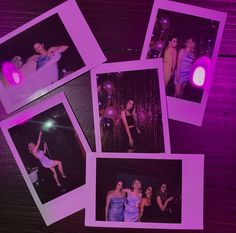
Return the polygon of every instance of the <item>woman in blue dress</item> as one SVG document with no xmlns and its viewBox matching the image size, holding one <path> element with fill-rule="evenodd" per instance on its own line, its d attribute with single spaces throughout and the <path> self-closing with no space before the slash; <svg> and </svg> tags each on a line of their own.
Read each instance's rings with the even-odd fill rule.
<svg viewBox="0 0 236 233">
<path fill-rule="evenodd" d="M 123 190 L 127 195 L 126 203 L 125 207 L 124 216 L 124 221 L 127 222 L 138 222 L 139 220 L 140 208 L 140 204 L 142 197 L 142 185 L 140 180 L 136 179 L 135 179 L 132 184 L 132 189 L 123 189 Z"/>
<path fill-rule="evenodd" d="M 195 59 L 195 52 L 196 42 L 191 38 L 185 41 L 185 48 L 182 48 L 179 53 L 177 62 L 177 66 L 175 76 L 175 90 L 174 97 L 181 98 L 184 90 L 191 77 L 191 71 L 192 65 Z"/>
<path fill-rule="evenodd" d="M 109 191 L 106 198 L 105 215 L 106 222 L 107 221 L 124 221 L 124 216 L 125 198 L 125 194 L 122 190 L 124 183 L 123 181 L 119 180 L 115 183 L 115 190 Z"/>
<path fill-rule="evenodd" d="M 55 53 L 61 53 L 67 50 L 68 48 L 68 46 L 67 45 L 63 45 L 50 47 L 50 48 L 46 50 L 43 43 L 37 42 L 33 46 L 36 53 L 36 54 L 27 59 L 27 62 L 31 60 L 35 61 L 37 64 L 37 69 L 41 68 L 42 66 L 46 64 Z"/>
<path fill-rule="evenodd" d="M 43 167 L 48 168 L 52 171 L 53 175 L 53 177 L 58 187 L 60 187 L 62 186 L 58 178 L 55 167 L 56 168 L 57 166 L 62 178 L 67 178 L 63 170 L 62 162 L 58 160 L 51 160 L 47 158 L 45 154 L 47 150 L 47 145 L 48 144 L 44 143 L 44 149 L 43 151 L 39 149 L 40 143 L 41 143 L 42 131 L 40 131 L 37 142 L 37 144 L 36 144 L 32 142 L 28 144 L 28 146 L 29 152 L 33 154 L 41 163 Z"/>
</svg>

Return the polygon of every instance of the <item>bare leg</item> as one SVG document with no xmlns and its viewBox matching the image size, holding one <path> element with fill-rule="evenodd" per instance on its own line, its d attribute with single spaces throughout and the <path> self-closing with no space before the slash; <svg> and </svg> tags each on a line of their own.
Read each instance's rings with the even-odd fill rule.
<svg viewBox="0 0 236 233">
<path fill-rule="evenodd" d="M 65 174 L 63 169 L 62 162 L 57 160 L 54 160 L 54 166 L 58 166 L 58 169 L 60 173 L 63 178 L 67 178 Z"/>
<path fill-rule="evenodd" d="M 181 84 L 177 83 L 179 84 L 175 84 L 175 92 L 173 96 L 179 98 L 180 96 L 182 87 Z"/>
<path fill-rule="evenodd" d="M 53 173 L 54 180 L 55 180 L 58 187 L 61 187 L 62 186 L 59 181 L 58 178 L 55 168 L 56 167 L 51 167 L 50 169 Z"/>
<path fill-rule="evenodd" d="M 184 83 L 182 83 L 181 87 L 181 91 L 179 95 L 180 99 L 182 97 L 184 90 L 187 84 L 185 81 Z"/>
</svg>

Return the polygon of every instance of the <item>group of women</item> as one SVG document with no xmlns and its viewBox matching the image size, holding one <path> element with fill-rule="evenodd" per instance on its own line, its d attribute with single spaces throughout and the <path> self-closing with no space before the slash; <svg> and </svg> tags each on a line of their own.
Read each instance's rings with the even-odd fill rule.
<svg viewBox="0 0 236 233">
<path fill-rule="evenodd" d="M 191 69 L 196 56 L 195 54 L 196 42 L 191 38 L 187 39 L 184 44 L 184 47 L 180 49 L 179 53 L 177 53 L 177 47 L 178 41 L 176 37 L 171 37 L 168 41 L 168 45 L 166 49 L 165 48 L 163 63 L 164 61 L 164 68 L 165 86 L 167 87 L 168 84 L 171 78 L 174 78 L 175 90 L 174 97 L 181 98 L 183 94 L 184 90 L 186 86 L 190 80 L 191 76 Z"/>
<path fill-rule="evenodd" d="M 148 186 L 142 193 L 142 185 L 141 180 L 135 179 L 132 184 L 131 189 L 127 188 L 124 188 L 124 183 L 122 180 L 118 180 L 115 184 L 114 190 L 112 190 L 107 193 L 105 209 L 105 221 L 132 222 L 146 222 L 165 221 L 171 213 L 170 204 L 175 198 L 172 196 L 168 196 L 166 184 L 162 184 L 160 188 L 157 193 L 156 198 L 153 198 L 153 190 L 152 186 Z"/>
</svg>

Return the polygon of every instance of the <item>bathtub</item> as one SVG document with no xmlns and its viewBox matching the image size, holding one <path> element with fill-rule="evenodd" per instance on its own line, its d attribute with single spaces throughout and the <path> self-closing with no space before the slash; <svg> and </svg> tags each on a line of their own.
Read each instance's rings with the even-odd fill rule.
<svg viewBox="0 0 236 233">
<path fill-rule="evenodd" d="M 12 103 L 12 104 L 16 104 L 36 93 L 36 92 L 41 90 L 47 87 L 58 80 L 58 67 L 57 63 L 61 57 L 61 53 L 56 53 L 45 65 L 29 74 L 28 74 L 24 76 L 19 84 L 11 85 L 8 84 L 2 80 L 2 82 L 0 82 L 0 89 L 4 88 L 0 92 L 4 91 L 5 93 Z"/>
<path fill-rule="evenodd" d="M 31 181 L 33 184 L 37 182 L 38 182 L 38 169 L 36 166 L 34 169 L 33 167 L 30 173 L 29 172 L 29 177 Z"/>
</svg>

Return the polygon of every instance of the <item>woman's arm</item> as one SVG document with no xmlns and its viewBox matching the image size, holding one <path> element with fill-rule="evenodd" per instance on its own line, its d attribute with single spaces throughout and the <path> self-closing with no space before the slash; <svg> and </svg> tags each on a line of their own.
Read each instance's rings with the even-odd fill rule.
<svg viewBox="0 0 236 233">
<path fill-rule="evenodd" d="M 141 219 L 141 218 L 144 212 L 144 208 L 146 204 L 146 199 L 144 198 L 143 197 L 140 204 L 140 208 L 138 220 L 140 223 Z"/>
<path fill-rule="evenodd" d="M 131 135 L 130 130 L 128 126 L 128 125 L 125 112 L 126 111 L 122 110 L 121 115 L 122 120 L 125 127 L 126 132 L 129 139 L 129 144 L 132 148 L 133 146 L 133 139 Z"/>
<path fill-rule="evenodd" d="M 174 50 L 173 50 L 171 54 L 172 56 L 172 65 L 171 70 L 172 76 L 174 72 L 176 67 L 177 59 L 177 53 L 176 49 Z"/>
<path fill-rule="evenodd" d="M 33 148 L 33 153 L 37 152 L 39 148 L 41 141 L 42 134 L 42 130 L 40 130 L 38 138 L 37 143 L 34 149 Z"/>
<path fill-rule="evenodd" d="M 48 143 L 44 142 L 44 155 L 47 151 L 47 144 Z"/>
<path fill-rule="evenodd" d="M 176 75 L 176 80 L 179 81 L 180 77 L 179 78 L 180 72 L 180 66 L 182 58 L 184 53 L 184 49 L 181 49 L 179 53 L 177 62 Z"/>
<path fill-rule="evenodd" d="M 61 53 L 65 51 L 69 48 L 67 45 L 61 45 L 59 46 L 54 46 L 49 48 L 47 52 L 48 52 L 49 56 L 50 56 L 56 52 L 59 53 Z"/>
<path fill-rule="evenodd" d="M 164 204 L 163 206 L 163 204 L 159 195 L 158 194 L 156 201 L 157 201 L 157 205 L 158 205 L 162 212 L 166 210 L 168 206 L 169 202 L 173 200 L 173 197 L 171 197 L 167 198 Z"/>
<path fill-rule="evenodd" d="M 123 191 L 123 192 L 127 194 L 128 193 L 131 191 L 129 188 L 125 188 L 121 190 Z"/>
<path fill-rule="evenodd" d="M 135 121 L 135 126 L 137 130 L 138 133 L 140 134 L 141 133 L 138 127 L 137 126 L 137 120 L 136 107 L 134 107 L 134 109 L 132 113 L 133 117 Z"/>
<path fill-rule="evenodd" d="M 110 194 L 107 194 L 106 200 L 105 211 L 105 220 L 108 221 L 108 211 L 110 203 Z"/>
<path fill-rule="evenodd" d="M 26 63 L 30 61 L 37 62 L 38 55 L 35 54 L 31 56 L 32 57 L 27 58 Z"/>
</svg>

